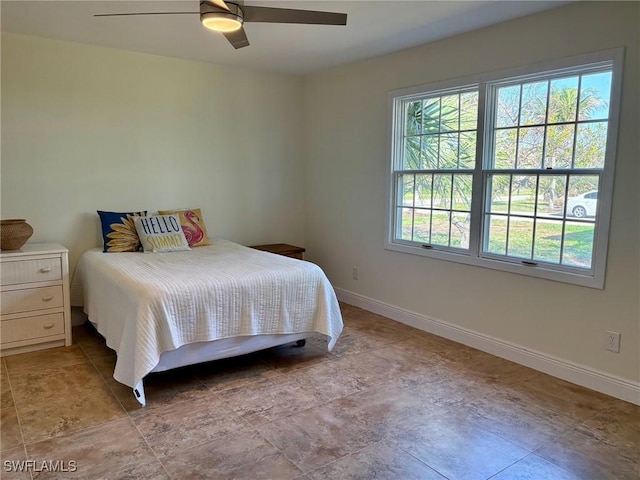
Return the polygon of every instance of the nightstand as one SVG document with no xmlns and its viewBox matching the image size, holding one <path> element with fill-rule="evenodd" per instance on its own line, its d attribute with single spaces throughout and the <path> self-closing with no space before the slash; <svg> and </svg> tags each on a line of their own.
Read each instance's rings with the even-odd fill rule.
<svg viewBox="0 0 640 480">
<path fill-rule="evenodd" d="M 306 250 L 305 248 L 295 246 L 281 243 L 282 244 L 272 244 L 251 246 L 250 248 L 256 249 L 285 256 L 302 260 L 303 259 L 303 255 Z"/>
<path fill-rule="evenodd" d="M 1 297 L 0 310 L 0 355 L 5 356 L 59 346 L 71 346 L 71 324 L 69 282 L 68 250 L 61 245 L 52 243 L 25 244 L 20 250 L 0 250 L 0 293 Z"/>
</svg>

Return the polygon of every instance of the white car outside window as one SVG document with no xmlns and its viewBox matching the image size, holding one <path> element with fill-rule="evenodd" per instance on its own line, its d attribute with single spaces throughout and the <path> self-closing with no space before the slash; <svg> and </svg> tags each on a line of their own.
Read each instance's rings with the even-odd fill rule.
<svg viewBox="0 0 640 480">
<path fill-rule="evenodd" d="M 581 218 L 588 216 L 592 217 L 596 215 L 597 205 L 598 191 L 591 191 L 574 197 L 569 197 L 567 204 L 567 214 L 570 215 Z"/>
</svg>

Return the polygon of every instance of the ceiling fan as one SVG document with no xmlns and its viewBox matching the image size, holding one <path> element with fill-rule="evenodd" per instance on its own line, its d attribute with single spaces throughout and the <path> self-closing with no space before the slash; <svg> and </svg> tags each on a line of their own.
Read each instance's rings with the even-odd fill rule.
<svg viewBox="0 0 640 480">
<path fill-rule="evenodd" d="M 244 0 L 235 0 L 226 2 L 222 0 L 200 0 L 200 12 L 147 12 L 125 13 L 114 13 L 94 14 L 95 17 L 130 16 L 145 15 L 200 15 L 201 22 L 205 27 L 222 33 L 235 49 L 248 46 L 249 42 L 243 27 L 244 22 L 308 24 L 325 25 L 346 25 L 347 14 L 319 11 L 264 7 L 244 5 Z"/>
</svg>

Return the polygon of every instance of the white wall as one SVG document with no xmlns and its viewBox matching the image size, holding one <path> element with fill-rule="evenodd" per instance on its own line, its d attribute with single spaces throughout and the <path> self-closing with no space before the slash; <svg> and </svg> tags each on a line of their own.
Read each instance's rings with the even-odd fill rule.
<svg viewBox="0 0 640 480">
<path fill-rule="evenodd" d="M 186 207 L 201 208 L 210 234 L 247 244 L 280 242 L 303 243 L 301 143 L 297 134 L 301 124 L 301 81 L 293 77 L 187 61 L 12 34 L 2 34 L 2 81 L 1 218 L 25 218 L 36 230 L 30 242 L 55 241 L 69 247 L 72 268 L 82 251 L 101 243 L 97 210 L 155 210 Z"/>
<path fill-rule="evenodd" d="M 521 351 L 534 350 L 572 364 L 638 385 L 640 378 L 639 187 L 638 108 L 640 79 L 638 73 L 638 2 L 578 3 L 394 54 L 325 71 L 307 78 L 304 88 L 307 167 L 306 242 L 311 259 L 321 264 L 337 288 L 352 298 L 364 295 L 376 303 L 406 309 L 419 315 L 521 347 Z M 622 46 L 626 47 L 624 81 L 606 285 L 603 291 L 384 250 L 386 176 L 388 169 L 388 92 L 395 89 L 461 77 Z M 617 354 L 603 350 L 605 329 L 622 332 L 621 352 Z M 350 268 L 359 267 L 360 280 L 353 281 Z"/>
</svg>

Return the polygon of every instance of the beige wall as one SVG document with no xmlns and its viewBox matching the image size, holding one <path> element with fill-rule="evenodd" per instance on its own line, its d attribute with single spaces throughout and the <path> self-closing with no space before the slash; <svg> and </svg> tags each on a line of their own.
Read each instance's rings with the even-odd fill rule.
<svg viewBox="0 0 640 480">
<path fill-rule="evenodd" d="M 62 243 L 70 249 L 72 268 L 82 251 L 100 244 L 99 220 L 95 210 L 152 210 L 184 207 L 201 208 L 210 234 L 243 243 L 303 242 L 303 216 L 301 199 L 301 144 L 297 131 L 301 123 L 301 81 L 293 77 L 186 61 L 12 34 L 2 34 L 2 81 L 1 218 L 26 218 L 36 231 L 30 242 L 51 241 Z"/>
<path fill-rule="evenodd" d="M 326 71 L 308 78 L 305 84 L 306 169 L 306 242 L 311 258 L 321 264 L 336 287 L 466 329 L 633 382 L 640 380 L 639 233 L 640 205 L 639 195 L 638 48 L 639 11 L 637 2 L 582 2 L 387 56 Z M 621 46 L 626 47 L 621 126 L 619 137 L 606 285 L 603 291 L 384 250 L 386 177 L 388 169 L 388 92 L 395 89 L 487 72 Z M 603 350 L 605 330 L 622 332 L 621 352 L 617 354 Z M 359 267 L 360 280 L 353 281 L 350 268 Z"/>
</svg>

